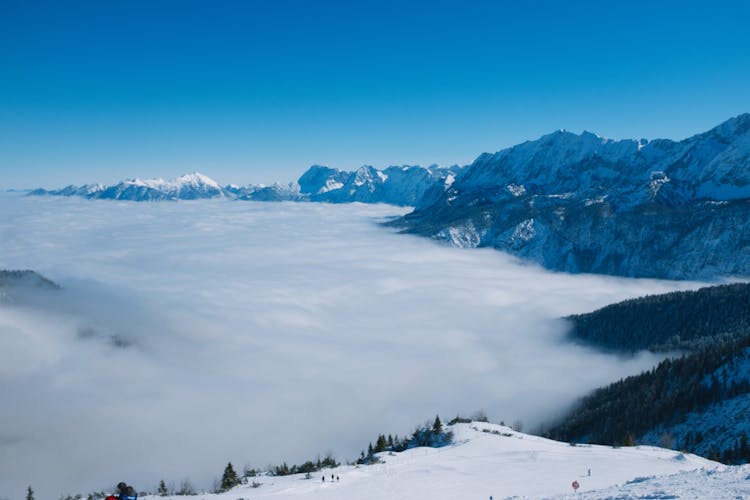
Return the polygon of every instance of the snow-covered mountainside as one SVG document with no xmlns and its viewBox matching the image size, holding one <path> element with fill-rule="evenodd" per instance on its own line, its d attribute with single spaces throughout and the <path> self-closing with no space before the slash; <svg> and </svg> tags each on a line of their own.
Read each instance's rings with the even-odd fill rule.
<svg viewBox="0 0 750 500">
<path fill-rule="evenodd" d="M 454 245 L 494 247 L 529 259 L 552 269 L 573 272 L 589 272 L 644 277 L 705 279 L 723 275 L 750 273 L 750 180 L 750 114 L 739 115 L 707 132 L 678 142 L 667 140 L 609 140 L 587 132 L 577 135 L 563 130 L 492 154 L 481 154 L 470 166 L 459 172 L 449 189 L 434 203 L 417 209 L 396 222 L 403 230 L 447 241 Z"/>
<path fill-rule="evenodd" d="M 641 496 L 661 491 L 662 496 L 673 493 L 695 498 L 731 498 L 750 494 L 750 484 L 737 478 L 747 476 L 748 468 L 728 467 L 697 456 L 649 446 L 613 448 L 605 446 L 581 445 L 576 446 L 516 432 L 504 426 L 474 422 L 450 426 L 455 436 L 455 444 L 444 448 L 416 448 L 398 453 L 381 453 L 382 464 L 345 466 L 323 470 L 306 479 L 304 475 L 250 477 L 247 484 L 219 494 L 203 494 L 202 498 L 231 499 L 243 498 L 264 499 L 291 499 L 312 497 L 323 499 L 424 499 L 439 500 L 505 498 L 517 496 L 535 498 L 563 497 L 574 492 L 572 485 L 575 480 L 579 486 L 578 493 L 590 498 L 618 497 L 614 492 L 638 491 Z"/>
<path fill-rule="evenodd" d="M 262 186 L 250 185 L 234 190 L 228 187 L 227 190 L 234 193 L 239 200 L 260 201 L 305 201 L 306 197 L 300 193 L 299 185 L 295 183 L 290 183 L 286 185 L 276 183 L 270 186 Z"/>
<path fill-rule="evenodd" d="M 548 435 L 556 439 L 607 444 L 620 444 L 630 442 L 661 445 L 700 454 L 727 463 L 746 463 L 750 457 L 750 421 L 750 342 L 747 337 L 741 341 L 723 344 L 679 359 L 664 361 L 651 371 L 621 381 L 593 392 L 574 407 L 559 425 L 549 430 Z"/>
<path fill-rule="evenodd" d="M 438 200 L 452 183 L 460 168 L 456 166 L 445 168 L 434 166 L 427 168 L 416 166 L 392 166 L 380 171 L 370 166 L 364 166 L 353 172 L 347 172 L 323 166 L 316 165 L 309 168 L 298 180 L 301 193 L 307 195 L 311 201 L 318 201 L 336 203 L 358 202 L 369 203 L 384 203 L 403 206 L 423 206 L 431 204 Z"/>
</svg>

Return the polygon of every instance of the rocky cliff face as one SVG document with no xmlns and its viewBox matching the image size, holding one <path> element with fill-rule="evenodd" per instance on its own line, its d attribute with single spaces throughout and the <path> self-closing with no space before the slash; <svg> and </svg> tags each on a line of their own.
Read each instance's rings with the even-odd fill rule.
<svg viewBox="0 0 750 500">
<path fill-rule="evenodd" d="M 562 131 L 492 154 L 484 154 L 456 176 L 455 182 L 434 203 L 421 207 L 394 223 L 405 230 L 442 240 L 458 246 L 498 248 L 539 263 L 551 269 L 573 272 L 590 272 L 630 276 L 684 279 L 709 279 L 724 275 L 750 275 L 750 113 L 733 118 L 705 133 L 680 141 L 611 141 L 586 132 L 580 135 Z"/>
</svg>

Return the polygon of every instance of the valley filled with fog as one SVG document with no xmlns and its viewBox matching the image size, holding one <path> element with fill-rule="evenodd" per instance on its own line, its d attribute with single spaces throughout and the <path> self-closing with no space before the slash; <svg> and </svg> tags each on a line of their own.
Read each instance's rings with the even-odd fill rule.
<svg viewBox="0 0 750 500">
<path fill-rule="evenodd" d="M 0 303 L 0 465 L 0 491 L 20 491 L 31 483 L 43 498 L 110 487 L 123 479 L 142 489 L 153 489 L 160 479 L 177 483 L 188 477 L 199 487 L 210 487 L 227 462 L 259 468 L 283 462 L 299 463 L 330 451 L 341 461 L 355 459 L 377 433 L 404 435 L 437 413 L 447 418 L 484 409 L 492 420 L 522 421 L 528 431 L 549 420 L 589 390 L 654 365 L 658 358 L 647 354 L 624 360 L 565 342 L 562 315 L 585 312 L 630 297 L 696 287 L 696 283 L 630 279 L 553 273 L 489 249 L 461 250 L 413 236 L 400 235 L 378 223 L 407 209 L 383 205 L 211 201 L 140 203 L 62 198 L 27 198 L 15 193 L 0 195 L 0 269 L 32 269 L 61 285 L 61 290 L 26 290 Z"/>
</svg>

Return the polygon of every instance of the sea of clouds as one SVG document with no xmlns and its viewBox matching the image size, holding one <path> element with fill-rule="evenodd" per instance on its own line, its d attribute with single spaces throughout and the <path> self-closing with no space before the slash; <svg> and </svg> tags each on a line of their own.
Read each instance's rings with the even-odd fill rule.
<svg viewBox="0 0 750 500">
<path fill-rule="evenodd" d="M 398 234 L 377 224 L 405 210 L 389 206 L 214 201 L 141 203 L 29 197 L 0 194 L 0 269 L 33 269 L 63 286 L 61 290 L 21 290 L 0 305 L 0 498 L 21 498 L 30 483 L 42 498 L 109 488 L 124 480 L 143 490 L 154 490 L 160 478 L 177 485 L 185 478 L 206 489 L 231 460 L 237 468 L 297 463 L 331 451 L 339 460 L 355 459 L 379 433 L 405 434 L 437 414 L 446 419 L 484 409 L 492 420 L 523 421 L 527 430 L 554 418 L 585 391 L 652 366 L 658 360 L 650 355 L 619 359 L 564 341 L 565 325 L 556 318 L 643 294 L 693 288 L 698 284 L 553 273 L 492 250 L 460 250 L 417 237 Z"/>
</svg>

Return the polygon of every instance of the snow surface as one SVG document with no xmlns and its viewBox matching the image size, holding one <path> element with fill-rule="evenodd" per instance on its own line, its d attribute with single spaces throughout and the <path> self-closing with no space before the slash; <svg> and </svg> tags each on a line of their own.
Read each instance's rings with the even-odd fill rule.
<svg viewBox="0 0 750 500">
<path fill-rule="evenodd" d="M 455 444 L 444 448 L 417 448 L 398 453 L 382 453 L 378 455 L 384 463 L 372 465 L 349 465 L 317 472 L 309 480 L 302 474 L 281 477 L 265 476 L 250 478 L 250 484 L 241 486 L 222 494 L 204 494 L 199 498 L 236 499 L 241 498 L 264 499 L 320 498 L 333 500 L 370 499 L 420 499 L 443 500 L 521 497 L 541 498 L 564 497 L 573 492 L 572 483 L 576 480 L 580 486 L 577 494 L 586 498 L 630 498 L 634 495 L 649 498 L 730 498 L 750 494 L 750 482 L 744 480 L 749 469 L 725 466 L 697 456 L 660 448 L 644 446 L 617 448 L 593 445 L 572 445 L 521 433 L 500 425 L 475 422 L 445 427 L 454 431 Z M 340 481 L 331 481 L 331 474 L 339 477 Z M 262 483 L 254 488 L 251 482 Z"/>
</svg>

